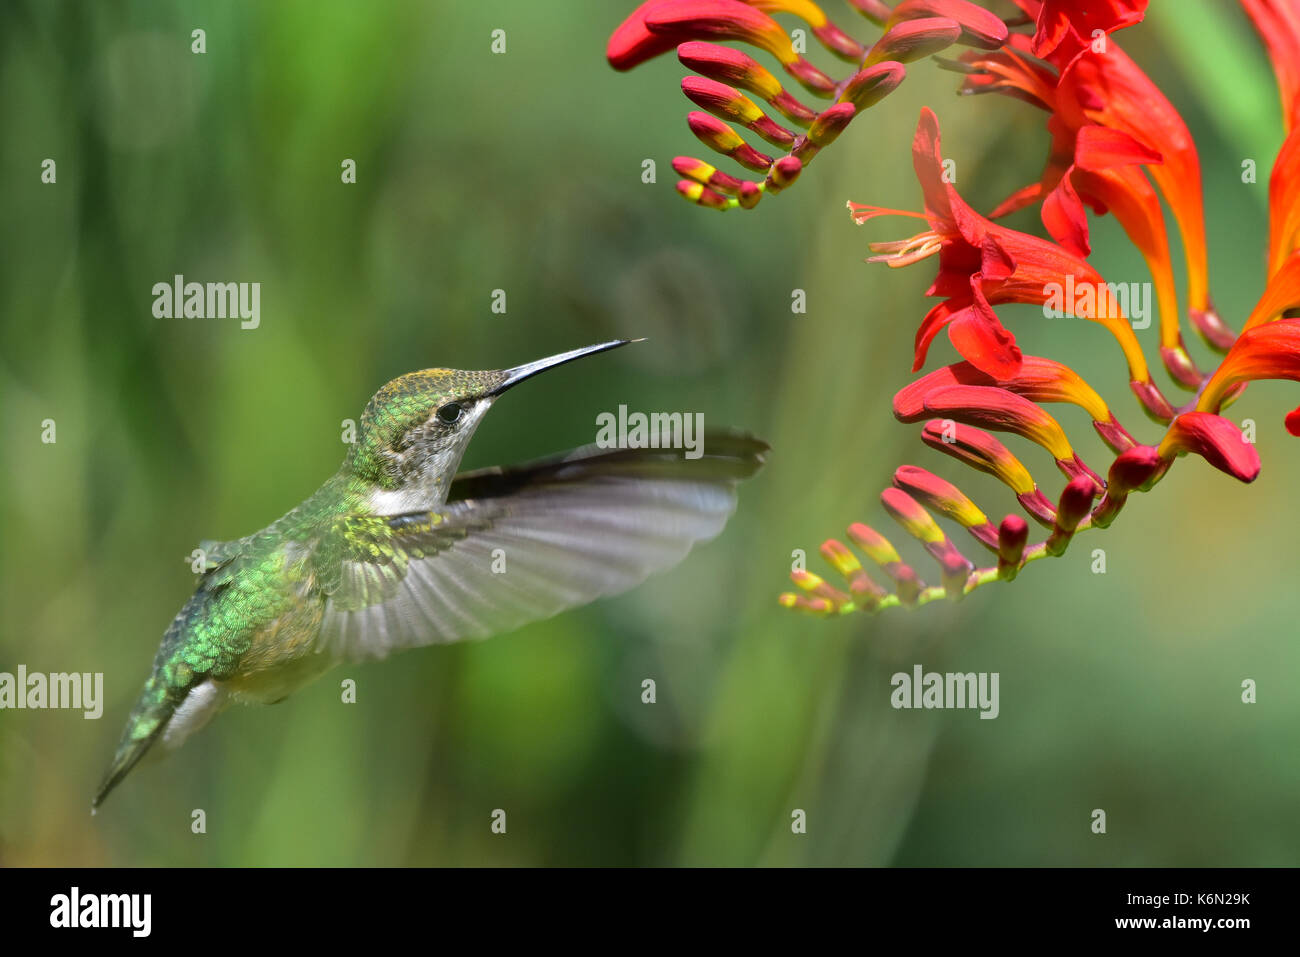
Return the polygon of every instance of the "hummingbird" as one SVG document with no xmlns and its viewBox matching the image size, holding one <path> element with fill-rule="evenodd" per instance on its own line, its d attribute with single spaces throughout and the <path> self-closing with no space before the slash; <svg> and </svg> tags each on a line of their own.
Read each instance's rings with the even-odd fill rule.
<svg viewBox="0 0 1300 957">
<path fill-rule="evenodd" d="M 231 702 L 276 703 L 341 662 L 376 660 L 407 648 L 492 636 L 632 588 L 653 573 L 678 563 L 695 543 L 717 536 L 736 506 L 735 485 L 759 469 L 769 446 L 754 437 L 729 431 L 705 432 L 700 457 L 688 459 L 680 449 L 586 447 L 524 465 L 456 472 L 471 439 L 487 412 L 504 393 L 543 371 L 640 340 L 613 340 L 501 370 L 474 371 L 434 368 L 405 374 L 382 387 L 367 404 L 340 470 L 306 500 L 266 528 L 238 540 L 200 542 L 201 571 L 196 590 L 168 627 L 92 805 L 95 809 L 144 755 L 171 752 Z"/>
</svg>

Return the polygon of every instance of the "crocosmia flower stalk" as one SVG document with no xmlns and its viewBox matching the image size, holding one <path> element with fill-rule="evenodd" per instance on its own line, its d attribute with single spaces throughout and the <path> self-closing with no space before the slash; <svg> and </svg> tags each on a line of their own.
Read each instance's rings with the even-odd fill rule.
<svg viewBox="0 0 1300 957">
<path fill-rule="evenodd" d="M 704 146 L 744 167 L 738 178 L 702 160 L 683 156 L 673 160 L 679 194 L 694 203 L 711 209 L 752 208 L 764 197 L 791 187 L 816 154 L 833 143 L 856 117 L 887 97 L 906 78 L 906 64 L 929 57 L 955 44 L 997 50 L 1008 39 L 1008 27 L 999 17 L 969 0 L 906 0 L 892 8 L 876 0 L 853 0 L 853 9 L 882 28 L 874 43 L 862 44 L 830 20 L 813 0 L 646 0 L 616 29 L 607 46 L 607 59 L 616 70 L 628 70 L 674 48 L 682 64 L 697 74 L 682 81 L 682 92 L 698 109 L 687 114 L 688 127 Z M 773 14 L 787 14 L 846 67 L 842 75 L 833 78 L 815 67 L 801 54 Z M 743 50 L 723 44 L 738 43 L 776 60 L 776 67 L 801 89 L 797 97 L 776 75 Z M 739 130 L 749 131 L 764 142 L 761 150 L 746 143 Z"/>
<path fill-rule="evenodd" d="M 1017 579 L 1026 563 L 1063 554 L 1077 536 L 1116 522 L 1133 494 L 1149 492 L 1189 453 L 1242 483 L 1254 481 L 1262 466 L 1254 444 L 1222 413 L 1254 380 L 1300 378 L 1300 0 L 1239 0 L 1277 73 L 1284 140 L 1270 175 L 1266 266 L 1255 306 L 1235 322 L 1220 315 L 1211 297 L 1200 157 L 1191 133 L 1170 99 L 1120 46 L 1116 35 L 1141 23 L 1148 0 L 1012 0 L 1020 15 L 1006 19 L 970 0 L 849 0 L 879 31 L 873 40 L 854 38 L 808 0 L 652 0 L 639 6 L 614 34 L 607 53 L 613 67 L 626 70 L 671 49 L 696 75 L 682 82 L 682 91 L 697 108 L 687 123 L 699 141 L 742 168 L 736 176 L 699 159 L 677 157 L 678 192 L 698 205 L 720 210 L 751 207 L 794 184 L 817 152 L 839 141 L 852 121 L 892 92 L 926 58 L 959 74 L 962 94 L 998 93 L 1046 114 L 1045 160 L 1040 177 L 984 213 L 976 210 L 946 176 L 938 115 L 923 108 L 910 149 L 921 201 L 909 210 L 849 201 L 852 221 L 877 232 L 883 217 L 911 218 L 917 226 L 868 240 L 871 263 L 934 271 L 928 310 L 919 306 L 911 369 L 922 374 L 893 397 L 895 418 L 919 426 L 922 443 L 968 469 L 992 475 L 1009 490 L 1019 509 L 998 520 L 949 479 L 916 465 L 901 465 L 879 503 L 894 525 L 918 543 L 936 568 L 922 575 L 878 529 L 856 522 L 819 549 L 838 582 L 800 567 L 790 575 L 798 590 L 780 595 L 782 606 L 824 616 L 959 599 L 989 583 Z M 1126 371 L 1131 393 L 1107 398 L 1057 357 L 1025 355 L 998 309 L 1017 302 L 1100 326 L 1097 350 L 1113 350 Z M 1113 288 L 1094 266 L 1090 217 L 1112 214 L 1150 271 L 1159 325 L 1153 364 Z M 1086 462 L 1050 406 L 1082 408 L 1105 447 L 1107 460 Z M 839 78 L 822 72 L 798 53 L 777 17 L 788 14 L 847 67 Z M 1046 451 L 1056 470 L 1032 472 L 1003 439 Z M 944 332 L 962 360 L 926 371 L 931 344 Z M 1042 235 L 1002 226 L 1002 216 L 1036 207 Z M 1202 371 L 1186 349 L 1190 331 L 1219 359 L 1217 367 Z M 801 90 L 797 96 L 756 58 L 728 42 L 768 57 Z M 1174 272 L 1172 231 L 1182 247 L 1184 282 Z M 1283 423 L 1300 436 L 1299 407 Z"/>
</svg>

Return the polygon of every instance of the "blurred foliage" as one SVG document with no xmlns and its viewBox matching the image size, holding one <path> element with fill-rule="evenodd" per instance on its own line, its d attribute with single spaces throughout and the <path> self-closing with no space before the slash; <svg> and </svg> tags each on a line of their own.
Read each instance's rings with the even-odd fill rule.
<svg viewBox="0 0 1300 957">
<path fill-rule="evenodd" d="M 861 264 L 868 238 L 891 238 L 888 225 L 852 226 L 844 200 L 918 207 L 907 147 L 920 105 L 936 107 L 964 194 L 982 209 L 1038 174 L 1047 146 L 1041 114 L 1002 98 L 955 99 L 955 76 L 918 63 L 904 86 L 818 158 L 795 194 L 719 216 L 674 197 L 670 157 L 697 152 L 671 55 L 623 76 L 605 66 L 603 45 L 628 3 L 208 3 L 24 2 L 0 10 L 0 216 L 0 422 L 5 460 L 0 475 L 0 670 L 104 671 L 107 701 L 101 721 L 62 711 L 0 712 L 0 864 L 1294 864 L 1300 776 L 1289 761 L 1300 704 L 1283 677 L 1298 670 L 1291 540 L 1300 458 L 1280 421 L 1295 400 L 1284 385 L 1254 387 L 1233 412 L 1257 420 L 1264 473 L 1251 489 L 1189 460 L 1107 532 L 957 606 L 820 623 L 776 608 L 792 558 L 855 520 L 880 521 L 877 493 L 906 461 L 964 480 L 992 515 L 1012 508 L 996 487 L 969 482 L 891 418 L 888 398 L 906 381 L 929 266 L 897 272 Z M 536 381 L 498 406 L 474 440 L 467 466 L 519 460 L 591 441 L 596 413 L 618 407 L 691 410 L 768 437 L 775 450 L 724 535 L 634 593 L 483 643 L 413 651 L 383 663 L 338 670 L 274 708 L 232 709 L 170 759 L 136 771 L 93 819 L 88 803 L 164 628 L 194 586 L 186 556 L 202 537 L 232 538 L 261 527 L 301 500 L 339 465 L 339 429 L 388 378 L 421 366 L 500 367 L 616 335 L 648 336 L 649 342 Z M 1266 173 L 1281 132 L 1267 63 L 1234 4 L 1196 2 L 1194 32 L 1169 3 L 1120 38 L 1184 113 L 1202 148 L 1216 300 L 1236 326 L 1259 292 L 1266 234 Z M 1024 350 L 1070 360 L 1149 441 L 1101 329 L 1008 311 Z M 891 710 L 888 675 L 919 662 L 929 669 L 1001 672 L 1001 716 Z M 262 283 L 261 326 L 152 317 L 152 285 L 174 276 Z M 1114 222 L 1097 222 L 1096 262 L 1111 280 L 1146 278 Z M 1245 677 L 1260 681 L 1259 705 L 1238 702 Z M 1240 183 L 1242 158 L 1259 160 L 1260 184 Z M 640 704 L 642 678 L 658 680 L 659 704 Z M 357 704 L 338 703 L 342 678 L 358 680 Z M 1094 807 L 1109 813 L 1106 837 L 1088 831 Z M 808 811 L 808 834 L 790 834 L 791 809 Z M 507 835 L 489 833 L 492 809 L 508 811 Z M 57 159 L 57 185 L 39 183 L 43 158 Z M 357 185 L 339 183 L 343 158 L 357 160 Z M 1108 574 L 1089 573 L 1095 547 L 1107 550 Z M 794 288 L 807 291 L 808 315 L 790 314 Z M 191 809 L 207 811 L 207 834 L 190 833 Z M 57 420 L 57 444 L 39 442 L 43 419 Z M 190 53 L 192 29 L 206 30 L 207 53 Z M 508 293 L 507 315 L 489 311 L 496 288 Z M 642 160 L 656 160 L 659 182 L 641 182 Z M 507 53 L 489 52 L 496 28 L 506 30 Z"/>
</svg>

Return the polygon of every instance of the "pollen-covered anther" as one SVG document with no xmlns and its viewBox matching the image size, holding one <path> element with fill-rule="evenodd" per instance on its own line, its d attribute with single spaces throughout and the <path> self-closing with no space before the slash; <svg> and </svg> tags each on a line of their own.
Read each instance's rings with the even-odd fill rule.
<svg viewBox="0 0 1300 957">
<path fill-rule="evenodd" d="M 868 53 L 863 65 L 868 66 L 887 61 L 910 62 L 938 53 L 955 43 L 962 34 L 961 26 L 954 20 L 944 17 L 928 17 L 901 21 L 890 27 Z"/>
<path fill-rule="evenodd" d="M 766 172 L 773 162 L 772 158 L 761 153 L 748 145 L 732 128 L 722 121 L 706 113 L 695 111 L 688 113 L 688 124 L 692 132 L 699 140 L 711 149 L 723 155 L 727 155 L 742 165 L 757 172 Z"/>
<path fill-rule="evenodd" d="M 927 230 L 903 240 L 874 242 L 867 245 L 869 249 L 878 254 L 867 259 L 868 262 L 883 262 L 892 268 L 906 267 L 941 252 L 943 240 L 936 233 Z"/>
<path fill-rule="evenodd" d="M 892 544 L 875 530 L 861 523 L 854 523 L 847 528 L 848 537 L 871 558 L 895 583 L 899 600 L 906 605 L 914 605 L 925 585 L 912 568 L 903 562 Z"/>
<path fill-rule="evenodd" d="M 1065 487 L 1059 501 L 1053 530 L 1045 545 L 1047 553 L 1056 557 L 1063 554 L 1082 521 L 1088 516 L 1097 487 L 1088 476 L 1080 476 L 1070 481 Z"/>
<path fill-rule="evenodd" d="M 1011 581 L 1017 576 L 1024 559 L 1024 553 L 1028 538 L 1028 524 L 1019 516 L 1010 513 L 1001 521 L 998 532 L 998 576 L 1005 581 Z"/>
</svg>

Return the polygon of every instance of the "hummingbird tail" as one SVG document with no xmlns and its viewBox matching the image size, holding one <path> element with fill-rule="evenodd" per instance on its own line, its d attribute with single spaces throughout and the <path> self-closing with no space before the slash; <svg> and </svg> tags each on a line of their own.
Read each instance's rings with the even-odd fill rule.
<svg viewBox="0 0 1300 957">
<path fill-rule="evenodd" d="M 176 709 L 176 704 L 151 677 L 132 711 L 110 764 L 92 802 L 92 808 L 98 808 L 106 797 L 146 754 L 167 725 Z"/>
<path fill-rule="evenodd" d="M 92 809 L 97 809 L 106 797 L 129 772 L 144 755 L 152 743 L 153 737 L 142 741 L 126 742 L 120 745 L 102 781 L 92 802 Z"/>
<path fill-rule="evenodd" d="M 201 728 L 227 705 L 231 697 L 219 681 L 202 680 L 182 692 L 179 700 L 164 689 L 156 679 L 150 679 L 131 714 L 116 751 L 92 804 L 92 809 L 98 807 L 110 791 L 144 758 L 160 757 L 179 747 L 189 736 Z"/>
</svg>

